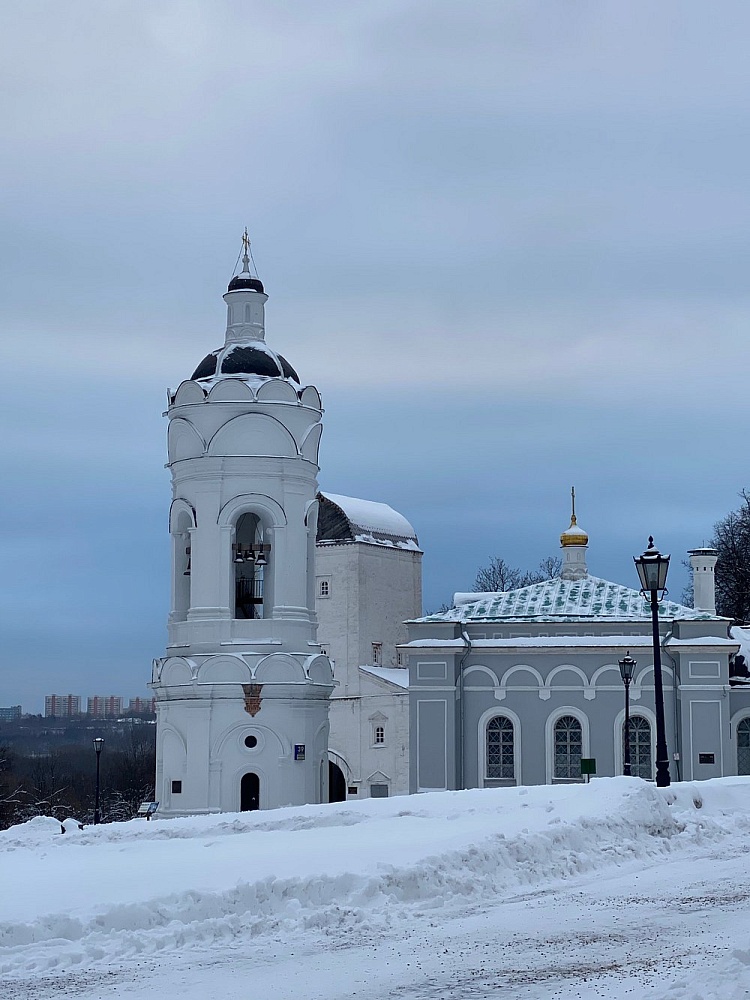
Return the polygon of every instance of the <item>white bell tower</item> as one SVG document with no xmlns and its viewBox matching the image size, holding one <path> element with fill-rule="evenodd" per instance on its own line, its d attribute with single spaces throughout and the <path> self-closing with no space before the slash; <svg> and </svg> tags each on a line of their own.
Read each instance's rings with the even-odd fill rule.
<svg viewBox="0 0 750 1000">
<path fill-rule="evenodd" d="M 244 235 L 243 271 L 231 280 L 226 294 L 227 326 L 224 346 L 208 355 L 176 392 L 168 391 L 168 453 L 173 497 L 170 512 L 172 590 L 167 656 L 154 661 L 151 686 L 157 701 L 157 758 L 156 795 L 162 816 L 245 810 L 328 801 L 328 700 L 334 685 L 330 661 L 319 650 L 314 602 L 318 451 L 322 428 L 322 402 L 315 387 L 301 388 L 294 368 L 265 344 L 264 307 L 267 300 L 261 281 L 250 273 L 248 232 Z"/>
</svg>

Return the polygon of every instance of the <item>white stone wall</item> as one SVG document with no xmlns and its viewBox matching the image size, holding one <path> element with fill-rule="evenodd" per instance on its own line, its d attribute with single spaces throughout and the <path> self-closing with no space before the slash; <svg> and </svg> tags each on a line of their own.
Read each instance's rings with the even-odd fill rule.
<svg viewBox="0 0 750 1000">
<path fill-rule="evenodd" d="M 358 786 L 357 798 L 369 797 L 371 783 L 388 783 L 390 794 L 406 794 L 408 790 L 408 690 L 369 675 L 358 668 L 373 663 L 373 643 L 381 644 L 381 666 L 394 668 L 398 667 L 396 645 L 407 640 L 405 621 L 421 615 L 421 552 L 356 542 L 318 543 L 316 558 L 316 610 L 319 623 L 318 639 L 334 663 L 334 678 L 338 682 L 330 703 L 330 758 L 341 766 L 349 786 Z M 386 745 L 375 747 L 372 740 L 372 716 L 380 714 L 386 731 Z M 328 596 L 321 596 L 322 582 L 328 583 Z"/>
</svg>

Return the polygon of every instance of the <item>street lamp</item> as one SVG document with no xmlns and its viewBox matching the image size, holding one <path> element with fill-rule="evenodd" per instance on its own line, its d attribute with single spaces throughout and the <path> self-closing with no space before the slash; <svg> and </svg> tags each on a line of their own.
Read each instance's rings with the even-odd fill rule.
<svg viewBox="0 0 750 1000">
<path fill-rule="evenodd" d="M 100 824 L 100 756 L 105 740 L 101 737 L 93 738 L 93 743 L 96 755 L 96 789 L 95 796 L 94 825 Z"/>
<path fill-rule="evenodd" d="M 656 726 L 656 784 L 660 787 L 670 786 L 669 762 L 665 731 L 664 707 L 658 612 L 660 602 L 666 594 L 666 581 L 670 556 L 661 554 L 654 546 L 653 537 L 649 537 L 649 546 L 642 555 L 634 558 L 641 584 L 641 591 L 645 598 L 650 595 L 654 657 L 654 671 Z"/>
<path fill-rule="evenodd" d="M 623 659 L 619 661 L 619 666 L 621 675 L 625 688 L 625 711 L 623 735 L 623 774 L 627 776 L 631 776 L 630 743 L 630 712 L 629 689 L 634 673 L 636 663 L 635 659 L 631 657 L 628 651 Z"/>
</svg>

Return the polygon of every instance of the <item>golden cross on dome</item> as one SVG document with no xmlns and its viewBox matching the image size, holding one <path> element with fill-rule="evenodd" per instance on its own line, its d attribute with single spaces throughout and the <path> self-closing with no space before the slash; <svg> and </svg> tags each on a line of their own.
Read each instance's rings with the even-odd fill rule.
<svg viewBox="0 0 750 1000">
<path fill-rule="evenodd" d="M 575 488 L 574 485 L 571 489 L 572 517 L 571 515 L 571 525 L 576 525 L 577 523 L 575 509 Z"/>
<path fill-rule="evenodd" d="M 250 272 L 249 263 L 250 242 L 247 228 L 246 226 L 242 237 L 243 253 L 242 259 L 243 263 L 243 272 Z"/>
</svg>

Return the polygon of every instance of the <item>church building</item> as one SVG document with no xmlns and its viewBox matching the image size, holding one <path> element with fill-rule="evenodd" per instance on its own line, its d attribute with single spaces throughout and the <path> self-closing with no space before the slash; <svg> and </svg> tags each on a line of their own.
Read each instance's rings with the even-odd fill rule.
<svg viewBox="0 0 750 1000">
<path fill-rule="evenodd" d="M 561 537 L 563 563 L 560 577 L 502 593 L 455 594 L 452 610 L 411 621 L 403 652 L 408 656 L 410 679 L 411 791 L 582 781 L 582 759 L 594 759 L 597 775 L 622 775 L 624 751 L 624 689 L 618 662 L 629 655 L 637 661 L 632 683 L 629 749 L 633 774 L 650 780 L 655 775 L 655 709 L 651 606 L 638 590 L 589 575 L 587 564 L 588 535 L 577 525 L 575 513 Z M 690 553 L 694 585 L 694 608 L 663 599 L 659 611 L 666 733 L 672 780 L 689 780 L 750 772 L 750 687 L 734 662 L 741 643 L 728 632 L 729 621 L 716 615 L 714 583 L 715 551 L 697 548 Z"/>
<path fill-rule="evenodd" d="M 173 481 L 170 514 L 172 588 L 166 656 L 154 661 L 151 682 L 157 709 L 157 796 L 160 816 L 240 811 L 408 792 L 408 672 L 395 648 L 407 638 L 404 620 L 421 615 L 421 550 L 410 522 L 386 504 L 319 492 L 317 479 L 323 408 L 316 388 L 303 388 L 293 366 L 265 343 L 265 290 L 250 270 L 249 243 L 245 234 L 242 272 L 231 280 L 226 293 L 227 323 L 224 345 L 206 356 L 175 392 L 168 391 L 168 467 Z"/>
<path fill-rule="evenodd" d="M 152 683 L 157 709 L 157 756 L 156 795 L 163 816 L 243 810 L 328 801 L 328 702 L 334 686 L 331 663 L 318 644 L 315 608 L 315 557 L 318 508 L 318 451 L 322 428 L 321 396 L 313 386 L 301 387 L 298 375 L 286 359 L 266 345 L 264 311 L 267 298 L 261 281 L 249 271 L 249 244 L 245 236 L 242 272 L 231 280 L 226 293 L 227 323 L 224 345 L 208 354 L 175 392 L 168 391 L 168 454 L 173 496 L 170 513 L 172 591 L 166 655 L 153 663 Z"/>
</svg>

